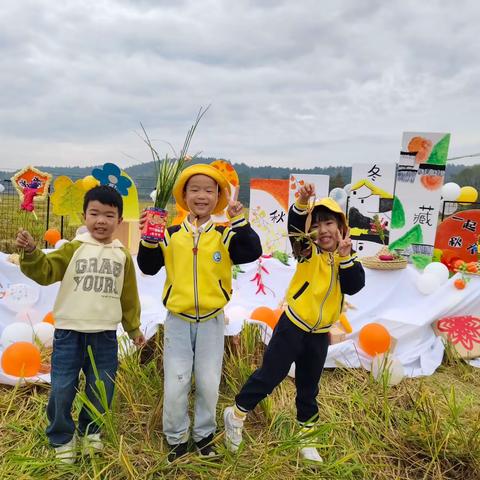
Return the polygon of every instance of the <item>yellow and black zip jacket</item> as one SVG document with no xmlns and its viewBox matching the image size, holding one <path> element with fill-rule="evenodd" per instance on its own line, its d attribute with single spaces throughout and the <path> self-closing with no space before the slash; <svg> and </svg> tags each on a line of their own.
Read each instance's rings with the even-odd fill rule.
<svg viewBox="0 0 480 480">
<path fill-rule="evenodd" d="M 328 332 L 332 324 L 337 321 L 341 312 L 344 294 L 354 295 L 365 286 L 365 275 L 362 265 L 358 260 L 355 253 L 347 257 L 340 257 L 337 252 L 324 252 L 316 244 L 306 257 L 297 258 L 298 262 L 296 270 L 288 288 L 286 298 L 287 306 L 285 312 L 289 319 L 297 326 L 303 330 L 313 333 L 323 333 Z M 298 233 L 299 230 L 304 232 L 307 211 L 306 206 L 296 203 L 290 208 L 288 220 L 289 233 Z"/>
<path fill-rule="evenodd" d="M 190 223 L 186 220 L 180 225 L 167 227 L 164 239 L 158 244 L 151 244 L 141 241 L 137 258 L 140 270 L 145 274 L 154 275 L 165 265 L 166 271 L 166 279 L 163 292 L 163 303 L 169 311 L 188 321 L 195 322 L 205 321 L 217 315 L 230 299 L 232 291 L 232 265 L 253 262 L 261 256 L 262 249 L 259 237 L 242 215 L 231 219 L 231 227 L 215 226 L 211 220 L 199 228 L 197 234 Z"/>
</svg>

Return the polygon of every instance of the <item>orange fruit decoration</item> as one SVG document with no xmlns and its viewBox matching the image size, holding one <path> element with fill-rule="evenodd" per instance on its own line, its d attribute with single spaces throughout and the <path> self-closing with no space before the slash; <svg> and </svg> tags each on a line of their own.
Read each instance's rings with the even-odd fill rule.
<svg viewBox="0 0 480 480">
<path fill-rule="evenodd" d="M 376 323 L 370 323 L 361 328 L 359 335 L 359 344 L 362 350 L 366 352 L 368 355 L 373 356 L 387 352 L 391 344 L 391 337 L 387 329 L 383 325 Z"/>
<path fill-rule="evenodd" d="M 478 273 L 478 266 L 477 262 L 469 262 L 466 267 L 467 271 L 467 272 L 472 273 Z"/>
<path fill-rule="evenodd" d="M 53 312 L 48 312 L 45 316 L 42 321 L 49 324 L 53 325 L 55 324 L 55 320 L 53 314 Z"/>
<path fill-rule="evenodd" d="M 276 316 L 274 311 L 270 308 L 265 306 L 261 306 L 253 310 L 250 316 L 251 319 L 260 321 L 265 323 L 273 330 L 276 324 Z"/>
<path fill-rule="evenodd" d="M 430 175 L 422 175 L 420 179 L 420 180 L 422 184 L 426 189 L 431 191 L 436 190 L 442 187 L 444 178 L 440 176 Z"/>
<path fill-rule="evenodd" d="M 454 281 L 454 285 L 456 289 L 461 290 L 462 290 L 466 287 L 466 283 L 464 279 L 460 278 Z"/>
<path fill-rule="evenodd" d="M 44 235 L 44 240 L 49 244 L 53 246 L 61 239 L 61 235 L 59 231 L 57 229 L 53 228 L 47 230 Z"/>
<path fill-rule="evenodd" d="M 18 377 L 30 377 L 35 375 L 39 372 L 41 360 L 39 348 L 28 342 L 17 342 L 12 344 L 4 350 L 1 360 L 2 371 L 7 374 Z"/>
</svg>

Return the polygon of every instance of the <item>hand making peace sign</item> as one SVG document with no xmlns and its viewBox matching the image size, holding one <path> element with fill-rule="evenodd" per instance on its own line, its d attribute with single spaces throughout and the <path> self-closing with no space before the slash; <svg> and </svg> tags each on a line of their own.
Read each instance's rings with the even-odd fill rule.
<svg viewBox="0 0 480 480">
<path fill-rule="evenodd" d="M 340 230 L 338 230 L 338 244 L 337 248 L 338 254 L 342 257 L 346 257 L 350 255 L 351 255 L 351 251 L 352 243 L 350 236 L 350 229 L 348 228 L 343 238 Z"/>
<path fill-rule="evenodd" d="M 235 188 L 233 199 L 231 196 L 229 187 L 225 187 L 225 192 L 228 203 L 227 213 L 230 219 L 231 218 L 235 217 L 243 213 L 243 204 L 237 200 L 239 192 L 239 186 Z"/>
</svg>

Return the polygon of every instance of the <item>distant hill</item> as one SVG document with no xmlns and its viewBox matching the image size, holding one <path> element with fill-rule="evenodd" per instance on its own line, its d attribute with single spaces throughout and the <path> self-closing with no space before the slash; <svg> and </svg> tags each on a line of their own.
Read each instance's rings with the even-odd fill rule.
<svg viewBox="0 0 480 480">
<path fill-rule="evenodd" d="M 266 166 L 253 167 L 243 163 L 232 163 L 239 176 L 241 185 L 249 185 L 251 178 L 288 179 L 291 173 L 314 174 L 321 174 L 330 176 L 330 188 L 341 187 L 350 182 L 351 176 L 351 167 L 332 166 L 326 167 L 315 167 L 308 169 Z M 154 188 L 155 169 L 152 161 L 125 168 L 126 173 L 135 181 L 140 197 L 145 199 Z M 471 176 L 472 168 L 476 171 L 475 167 L 467 167 L 463 165 L 447 164 L 446 175 L 446 181 L 457 181 L 461 186 L 469 184 L 480 190 L 480 175 Z M 54 176 L 66 175 L 74 180 L 89 175 L 95 166 L 90 167 L 38 167 L 39 169 L 50 173 Z M 247 206 L 249 202 L 249 192 L 247 187 L 240 190 L 239 200 Z M 215 158 L 198 158 L 194 163 L 211 163 Z M 0 179 L 10 179 L 12 172 L 0 171 Z"/>
</svg>

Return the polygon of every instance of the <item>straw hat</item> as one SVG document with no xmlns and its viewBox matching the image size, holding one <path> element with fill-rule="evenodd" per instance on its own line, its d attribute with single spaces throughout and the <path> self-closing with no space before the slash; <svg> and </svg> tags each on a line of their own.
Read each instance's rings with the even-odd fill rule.
<svg viewBox="0 0 480 480">
<path fill-rule="evenodd" d="M 195 164 L 183 170 L 174 186 L 172 193 L 178 205 L 185 210 L 189 210 L 184 198 L 184 192 L 185 186 L 191 177 L 198 174 L 205 175 L 212 178 L 219 185 L 219 191 L 217 204 L 212 213 L 215 214 L 222 212 L 226 207 L 228 202 L 225 190 L 226 188 L 230 189 L 228 181 L 221 172 L 214 167 L 208 164 Z"/>
</svg>

